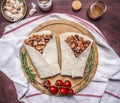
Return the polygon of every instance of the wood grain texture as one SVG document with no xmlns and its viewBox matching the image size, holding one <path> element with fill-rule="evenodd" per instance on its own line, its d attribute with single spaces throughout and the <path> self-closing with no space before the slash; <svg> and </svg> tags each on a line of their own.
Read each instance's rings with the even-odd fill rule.
<svg viewBox="0 0 120 103">
<path fill-rule="evenodd" d="M 53 31 L 56 35 L 57 38 L 59 38 L 59 35 L 63 34 L 61 33 L 69 32 L 73 32 L 80 33 L 84 35 L 88 36 L 92 39 L 94 40 L 94 38 L 92 36 L 87 30 L 80 25 L 76 23 L 63 19 L 59 20 L 51 20 L 43 23 L 34 28 L 29 35 L 29 37 L 33 33 L 39 32 L 43 30 L 49 30 Z M 68 80 L 70 80 L 72 84 L 72 88 L 74 91 L 76 93 L 86 87 L 89 83 L 95 74 L 96 70 L 97 70 L 98 60 L 98 54 L 97 47 L 95 41 L 94 41 L 92 47 L 91 47 L 93 51 L 94 49 L 95 54 L 94 56 L 93 65 L 94 65 L 90 73 L 89 72 L 89 68 L 86 67 L 84 72 L 84 76 L 80 78 L 72 78 L 68 76 L 61 76 L 60 74 L 56 76 L 50 78 L 46 78 L 50 80 L 52 85 L 55 85 L 55 81 L 58 79 L 62 79 L 63 81 Z M 33 65 L 29 56 L 25 50 L 24 46 L 23 45 L 21 51 L 26 53 L 27 61 L 28 66 L 32 68 L 29 69 L 32 70 L 32 74 L 33 72 L 36 76 L 36 80 L 40 83 L 44 83 L 42 82 L 46 79 L 41 79 L 38 74 L 35 67 Z M 43 92 L 43 93 L 50 94 L 47 89 L 45 89 L 42 85 L 38 84 L 35 84 L 31 81 L 30 80 L 27 74 L 25 72 L 23 67 L 23 69 L 24 73 L 27 78 L 31 84 L 39 90 Z M 60 48 L 58 48 L 59 54 L 60 54 L 59 57 L 59 66 L 62 63 L 61 58 Z M 57 40 L 58 47 L 60 47 L 59 43 Z M 86 76 L 88 79 L 89 80 L 85 80 Z M 59 94 L 56 94 L 56 96 L 59 96 Z"/>
<path fill-rule="evenodd" d="M 120 0 L 105 0 L 103 1 L 107 4 L 108 8 L 107 12 L 102 16 L 103 17 L 96 21 L 94 21 L 92 20 L 87 17 L 87 10 L 91 3 L 95 1 L 96 0 L 81 0 L 81 1 L 83 5 L 80 11 L 76 12 L 71 9 L 71 5 L 73 0 L 53 0 L 53 7 L 51 11 L 47 12 L 43 12 L 40 10 L 38 6 L 37 7 L 37 12 L 34 16 L 43 14 L 54 13 L 69 13 L 77 16 L 89 21 L 90 22 L 96 25 L 107 39 L 112 47 L 120 57 L 120 12 L 119 14 L 120 8 Z M 14 85 L 13 84 L 10 79 L 8 79 L 1 71 L 0 74 L 0 81 L 3 83 L 0 83 L 0 91 L 3 91 L 1 92 L 0 93 L 0 103 L 22 103 L 17 101 L 17 97 Z M 5 20 L 1 14 L 1 10 L 0 13 L 0 37 L 2 36 L 6 26 L 13 23 L 11 23 Z M 31 2 L 37 3 L 37 0 L 26 0 L 28 7 L 28 11 L 30 10 L 31 6 Z M 27 14 L 25 18 L 27 18 L 31 17 L 27 12 Z M 3 0 L 0 0 L 0 7 L 1 5 L 1 4 Z M 12 89 L 10 91 L 9 93 L 9 88 Z M 13 94 L 12 96 L 10 95 Z"/>
</svg>

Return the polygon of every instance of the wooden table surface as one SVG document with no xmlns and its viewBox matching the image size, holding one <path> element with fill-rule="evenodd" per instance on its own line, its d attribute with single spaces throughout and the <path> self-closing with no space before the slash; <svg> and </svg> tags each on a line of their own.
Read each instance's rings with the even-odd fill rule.
<svg viewBox="0 0 120 103">
<path fill-rule="evenodd" d="M 87 10 L 90 5 L 94 0 L 81 0 L 82 4 L 82 8 L 81 10 L 76 12 L 71 9 L 71 4 L 73 0 L 53 0 L 53 7 L 51 11 L 47 12 L 42 12 L 39 8 L 37 4 L 37 13 L 34 16 L 38 15 L 52 13 L 67 13 L 75 15 L 89 21 L 90 22 L 96 25 L 104 35 L 107 39 L 109 42 L 111 46 L 116 52 L 120 57 L 120 12 L 119 14 L 120 8 L 120 0 L 104 0 L 104 1 L 107 5 L 108 8 L 107 11 L 99 20 L 95 21 L 92 20 L 87 17 Z M 15 89 L 15 88 L 12 81 L 8 78 L 7 77 L 4 73 L 0 72 L 0 103 L 22 103 L 17 100 L 17 95 Z M 2 16 L 0 11 L 0 37 L 2 37 L 2 35 L 6 26 L 13 23 L 6 21 Z M 31 6 L 31 2 L 37 3 L 37 0 L 26 0 L 28 7 L 28 11 L 30 10 Z M 28 12 L 25 18 L 28 18 L 33 17 L 33 16 L 29 16 Z M 1 5 L 1 4 L 3 0 L 0 0 L 0 7 Z"/>
</svg>

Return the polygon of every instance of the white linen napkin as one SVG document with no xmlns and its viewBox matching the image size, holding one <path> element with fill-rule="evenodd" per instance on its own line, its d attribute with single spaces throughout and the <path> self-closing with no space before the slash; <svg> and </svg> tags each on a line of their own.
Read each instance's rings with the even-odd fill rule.
<svg viewBox="0 0 120 103">
<path fill-rule="evenodd" d="M 96 26 L 92 24 L 87 21 L 72 15 L 68 14 L 62 14 L 54 13 L 52 14 L 46 15 L 42 15 L 27 19 L 24 20 L 10 25 L 5 28 L 5 31 L 3 36 L 0 40 L 0 58 L 1 56 L 0 63 L 0 67 L 1 71 L 7 75 L 14 83 L 17 93 L 19 102 L 20 101 L 22 101 L 26 103 L 97 103 L 101 102 L 102 103 L 106 103 L 106 99 L 108 103 L 120 103 L 120 85 L 119 87 L 120 81 L 120 59 L 114 51 L 109 45 L 107 41 L 103 35 Z M 71 97 L 60 97 L 50 96 L 42 93 L 32 86 L 26 79 L 22 71 L 21 65 L 20 62 L 19 50 L 23 43 L 23 41 L 33 28 L 34 28 L 39 24 L 44 22 L 48 20 L 58 19 L 62 19 L 60 18 L 73 21 L 81 25 L 87 29 L 92 34 L 96 41 L 99 55 L 99 60 L 98 67 L 96 73 L 94 77 L 87 87 L 82 90 L 78 93 Z"/>
</svg>

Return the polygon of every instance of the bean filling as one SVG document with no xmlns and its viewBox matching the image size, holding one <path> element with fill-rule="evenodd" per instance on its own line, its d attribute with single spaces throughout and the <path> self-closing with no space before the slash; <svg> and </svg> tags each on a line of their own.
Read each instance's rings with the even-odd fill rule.
<svg viewBox="0 0 120 103">
<path fill-rule="evenodd" d="M 66 41 L 66 42 L 70 47 L 74 53 L 75 57 L 79 57 L 80 54 L 90 45 L 91 41 L 87 40 L 85 40 L 81 37 L 78 37 L 80 36 L 76 34 L 74 35 L 68 36 L 65 41 Z"/>
<path fill-rule="evenodd" d="M 51 34 L 47 35 L 49 34 L 45 34 L 41 35 L 33 35 L 29 37 L 29 38 L 24 41 L 25 44 L 28 45 L 32 46 L 33 47 L 37 50 L 42 54 L 44 49 L 49 41 L 53 38 L 53 35 Z"/>
</svg>

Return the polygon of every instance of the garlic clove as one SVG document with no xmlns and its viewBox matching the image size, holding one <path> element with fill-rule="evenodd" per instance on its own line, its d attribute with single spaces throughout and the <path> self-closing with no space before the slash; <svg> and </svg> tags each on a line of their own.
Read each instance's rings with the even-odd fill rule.
<svg viewBox="0 0 120 103">
<path fill-rule="evenodd" d="M 20 6 L 16 4 L 14 4 L 14 8 L 16 9 L 20 9 Z"/>
<path fill-rule="evenodd" d="M 4 6 L 4 9 L 8 10 L 12 10 L 14 8 L 9 6 Z"/>
<path fill-rule="evenodd" d="M 29 11 L 29 15 L 32 15 L 37 12 L 36 9 L 32 8 L 34 9 L 32 9 Z"/>
<path fill-rule="evenodd" d="M 13 2 L 9 2 L 9 6 L 12 7 L 13 7 L 15 3 Z"/>
<path fill-rule="evenodd" d="M 15 3 L 15 0 L 9 0 L 9 2 Z"/>
<path fill-rule="evenodd" d="M 11 18 L 14 20 L 12 21 L 16 21 L 20 19 L 23 15 L 24 14 L 14 14 L 12 16 L 11 14 Z"/>
<path fill-rule="evenodd" d="M 9 2 L 9 0 L 6 0 L 6 2 Z"/>
<path fill-rule="evenodd" d="M 9 16 L 7 17 L 12 17 L 12 13 L 10 11 L 6 10 L 5 13 L 5 15 Z"/>
<path fill-rule="evenodd" d="M 35 9 L 36 8 L 36 4 L 32 2 L 31 4 L 33 9 L 34 8 Z"/>
<path fill-rule="evenodd" d="M 17 2 L 14 2 L 18 5 L 20 5 L 20 1 L 18 0 L 15 1 Z"/>
<path fill-rule="evenodd" d="M 24 5 L 22 1 L 19 5 L 21 7 Z"/>
<path fill-rule="evenodd" d="M 23 15 L 24 14 L 14 14 L 13 17 L 14 18 L 20 19 Z"/>
<path fill-rule="evenodd" d="M 19 13 L 18 12 L 18 10 L 17 9 L 13 9 L 9 11 L 13 14 Z"/>
</svg>

